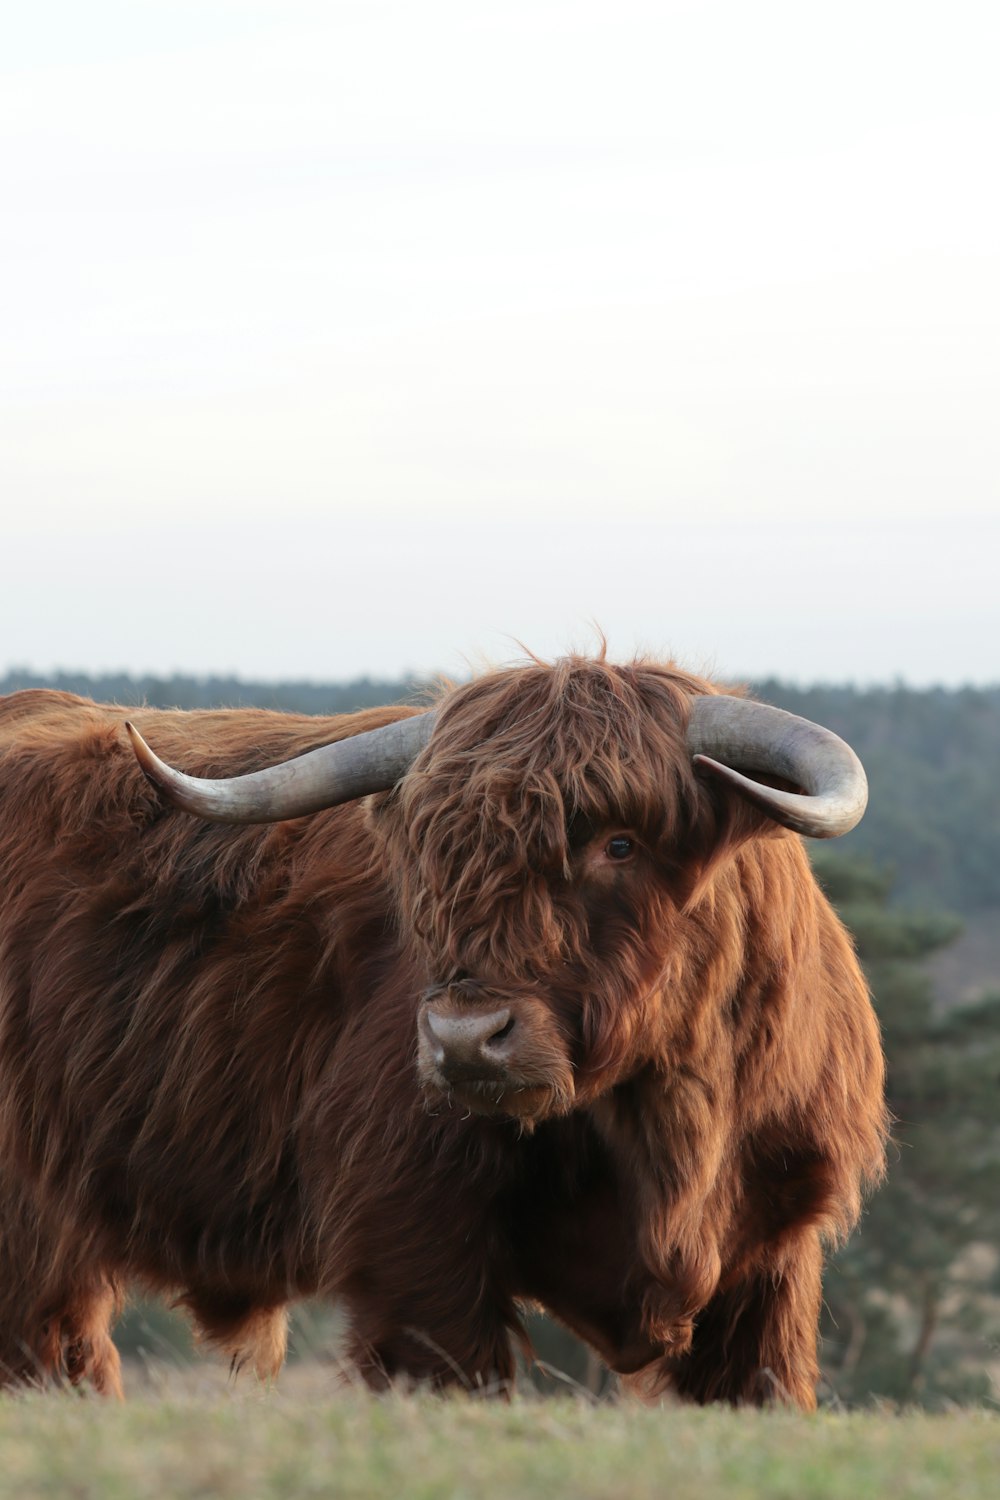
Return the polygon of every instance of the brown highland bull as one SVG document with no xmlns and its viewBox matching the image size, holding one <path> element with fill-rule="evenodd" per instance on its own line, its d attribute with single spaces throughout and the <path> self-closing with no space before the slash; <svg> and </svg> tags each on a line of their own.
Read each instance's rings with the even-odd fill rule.
<svg viewBox="0 0 1000 1500">
<path fill-rule="evenodd" d="M 179 1298 L 208 1342 L 267 1376 L 283 1363 L 287 1304 L 308 1295 L 337 1298 L 350 1312 L 350 1357 L 373 1386 L 395 1377 L 488 1386 L 510 1382 L 523 1304 L 540 1304 L 640 1386 L 698 1400 L 815 1402 L 822 1243 L 846 1235 L 884 1158 L 883 1068 L 877 1025 L 849 939 L 817 887 L 796 831 L 823 837 L 846 831 L 864 810 L 865 777 L 851 750 L 829 732 L 664 665 L 572 658 L 493 672 L 445 693 L 433 713 L 393 708 L 325 719 L 260 711 L 132 712 L 136 727 L 184 776 L 156 759 L 121 711 L 57 692 L 27 691 L 0 701 L 0 1371 L 7 1383 L 60 1378 L 121 1390 L 110 1326 L 128 1285 Z"/>
</svg>

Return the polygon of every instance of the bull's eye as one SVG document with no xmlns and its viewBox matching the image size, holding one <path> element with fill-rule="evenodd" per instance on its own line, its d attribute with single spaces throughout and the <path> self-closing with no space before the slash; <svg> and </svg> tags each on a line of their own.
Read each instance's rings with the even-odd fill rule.
<svg viewBox="0 0 1000 1500">
<path fill-rule="evenodd" d="M 633 842 L 629 837 L 619 835 L 610 839 L 606 846 L 605 852 L 610 859 L 621 862 L 630 858 L 634 850 Z"/>
</svg>

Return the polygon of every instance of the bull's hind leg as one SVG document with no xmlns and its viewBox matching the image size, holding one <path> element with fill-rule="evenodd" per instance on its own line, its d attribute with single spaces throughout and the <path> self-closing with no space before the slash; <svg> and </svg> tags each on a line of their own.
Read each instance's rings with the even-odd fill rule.
<svg viewBox="0 0 1000 1500">
<path fill-rule="evenodd" d="M 112 1325 L 121 1307 L 121 1295 L 113 1282 L 102 1278 L 97 1284 L 81 1284 L 42 1298 L 30 1308 L 9 1309 L 0 1338 L 0 1385 L 90 1384 L 99 1393 L 123 1399 L 120 1358 L 111 1336 Z"/>
<path fill-rule="evenodd" d="M 34 1205 L 22 1196 L 16 1181 L 0 1180 L 5 1209 L 0 1224 L 0 1386 L 90 1383 L 97 1391 L 121 1398 L 122 1388 L 119 1357 L 111 1337 L 111 1327 L 122 1305 L 118 1280 L 99 1265 L 80 1261 L 81 1241 L 64 1227 L 57 1233 L 39 1217 Z"/>
<path fill-rule="evenodd" d="M 188 1309 L 194 1320 L 198 1341 L 216 1349 L 227 1358 L 234 1375 L 249 1365 L 260 1380 L 273 1380 L 280 1372 L 286 1356 L 288 1321 L 286 1306 L 260 1306 L 247 1299 L 230 1294 L 199 1289 L 190 1291 L 180 1299 L 180 1305 Z"/>
<path fill-rule="evenodd" d="M 63 1379 L 75 1386 L 87 1380 L 99 1393 L 123 1399 L 120 1357 L 111 1337 L 111 1328 L 121 1310 L 122 1299 L 116 1285 L 103 1280 L 95 1289 L 71 1294 L 63 1305 L 50 1313 L 43 1323 L 39 1354 L 42 1367 L 58 1380 Z"/>
<path fill-rule="evenodd" d="M 676 1364 L 671 1382 L 680 1395 L 699 1402 L 722 1401 L 759 1405 L 787 1402 L 806 1410 L 814 1410 L 819 1373 L 816 1349 L 821 1297 L 822 1254 L 817 1233 L 811 1229 L 783 1256 L 780 1270 L 762 1267 L 717 1295 L 697 1317 L 691 1353 Z"/>
</svg>

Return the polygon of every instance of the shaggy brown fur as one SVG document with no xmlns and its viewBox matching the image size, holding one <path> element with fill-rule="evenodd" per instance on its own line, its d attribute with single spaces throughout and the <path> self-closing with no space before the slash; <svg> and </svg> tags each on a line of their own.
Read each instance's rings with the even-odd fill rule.
<svg viewBox="0 0 1000 1500">
<path fill-rule="evenodd" d="M 109 1327 L 127 1283 L 179 1297 L 207 1341 L 270 1376 L 283 1361 L 286 1304 L 309 1294 L 341 1298 L 351 1313 L 351 1356 L 373 1385 L 396 1376 L 487 1385 L 511 1380 L 520 1304 L 538 1301 L 645 1389 L 672 1388 L 696 1400 L 814 1402 L 822 1240 L 843 1237 L 857 1218 L 863 1185 L 881 1173 L 884 1121 L 878 1030 L 850 942 L 814 882 L 801 843 L 692 770 L 683 739 L 691 697 L 714 688 L 667 666 L 572 659 L 491 673 L 444 696 L 433 740 L 395 792 L 294 821 L 234 830 L 167 808 L 139 770 L 122 728 L 125 712 L 54 692 L 23 692 L 0 702 L 0 1364 L 9 1382 L 55 1377 L 121 1389 Z M 455 1107 L 416 1071 L 418 1013 L 427 992 L 460 1007 L 510 1000 L 529 1042 L 533 1086 L 489 1115 Z M 130 715 L 163 758 L 195 774 L 232 776 L 402 716 L 398 707 L 325 720 L 248 710 Z M 620 866 L 604 856 L 609 837 L 628 832 L 638 852 Z"/>
</svg>

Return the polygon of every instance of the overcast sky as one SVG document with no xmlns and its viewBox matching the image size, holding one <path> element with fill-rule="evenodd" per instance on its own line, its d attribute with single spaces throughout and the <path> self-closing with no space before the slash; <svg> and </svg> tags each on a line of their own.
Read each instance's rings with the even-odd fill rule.
<svg viewBox="0 0 1000 1500">
<path fill-rule="evenodd" d="M 613 0 L 425 0 L 37 1 L 5 9 L 0 44 L 0 665 L 333 678 L 439 669 L 593 644 L 600 624 L 616 657 L 648 649 L 733 679 L 1000 681 L 1000 89 L 1000 7 L 992 3 Z"/>
</svg>

